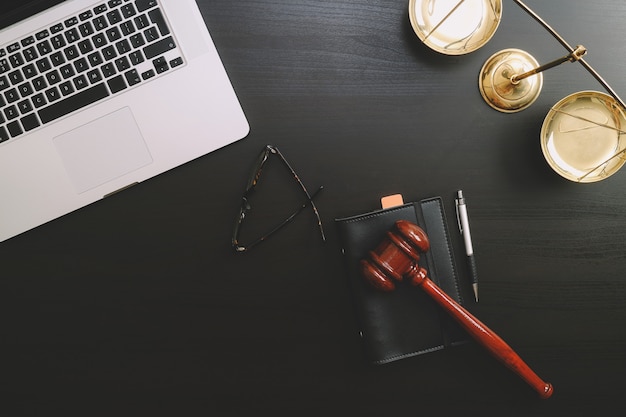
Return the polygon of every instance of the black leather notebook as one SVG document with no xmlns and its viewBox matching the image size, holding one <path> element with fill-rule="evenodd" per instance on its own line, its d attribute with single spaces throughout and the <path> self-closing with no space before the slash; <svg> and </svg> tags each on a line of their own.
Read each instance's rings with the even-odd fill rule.
<svg viewBox="0 0 626 417">
<path fill-rule="evenodd" d="M 407 220 L 417 224 L 426 232 L 430 242 L 430 250 L 422 256 L 419 262 L 428 272 L 428 276 L 442 289 L 456 301 L 463 304 L 442 199 L 437 197 L 346 218 L 334 219 L 338 228 L 357 317 L 358 329 L 368 360 L 376 364 L 383 364 L 464 343 L 469 339 L 468 335 L 432 300 L 419 288 L 406 281 L 399 282 L 393 292 L 381 292 L 374 289 L 365 281 L 361 273 L 360 260 L 367 257 L 369 251 L 375 249 L 398 220 Z"/>
</svg>

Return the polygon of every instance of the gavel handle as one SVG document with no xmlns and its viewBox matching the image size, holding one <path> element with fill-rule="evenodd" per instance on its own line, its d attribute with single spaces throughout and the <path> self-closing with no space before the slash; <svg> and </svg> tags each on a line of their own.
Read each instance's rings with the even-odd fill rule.
<svg viewBox="0 0 626 417">
<path fill-rule="evenodd" d="M 506 366 L 521 377 L 525 381 L 544 399 L 549 398 L 553 392 L 553 388 L 551 384 L 542 380 L 514 351 L 512 348 L 490 329 L 451 298 L 431 280 L 426 277 L 417 283 L 424 291 L 442 307 L 479 343 Z"/>
</svg>

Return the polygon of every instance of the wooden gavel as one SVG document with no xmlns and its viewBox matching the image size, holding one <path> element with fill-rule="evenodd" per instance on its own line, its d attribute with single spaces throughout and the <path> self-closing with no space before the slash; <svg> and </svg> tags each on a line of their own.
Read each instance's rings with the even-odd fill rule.
<svg viewBox="0 0 626 417">
<path fill-rule="evenodd" d="M 363 275 L 368 283 L 378 290 L 385 291 L 392 291 L 395 287 L 395 281 L 400 281 L 404 278 L 408 278 L 413 285 L 421 288 L 459 323 L 473 338 L 506 366 L 517 374 L 545 399 L 550 397 L 553 392 L 553 386 L 549 383 L 545 382 L 495 333 L 476 318 L 449 296 L 431 280 L 427 277 L 427 271 L 418 265 L 420 254 L 428 251 L 430 245 L 427 235 L 420 227 L 408 221 L 400 220 L 395 223 L 395 227 L 387 233 L 387 237 L 379 245 L 375 250 L 369 252 L 369 258 L 361 261 Z"/>
</svg>

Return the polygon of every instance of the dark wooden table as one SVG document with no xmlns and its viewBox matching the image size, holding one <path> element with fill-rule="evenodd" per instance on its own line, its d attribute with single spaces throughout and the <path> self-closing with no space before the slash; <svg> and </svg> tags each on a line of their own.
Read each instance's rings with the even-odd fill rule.
<svg viewBox="0 0 626 417">
<path fill-rule="evenodd" d="M 259 413 L 276 416 L 362 416 L 451 415 L 514 416 L 597 415 L 622 409 L 626 362 L 626 171 L 594 184 L 574 184 L 550 170 L 540 150 L 539 133 L 548 108 L 570 93 L 602 88 L 579 64 L 566 64 L 545 73 L 543 90 L 535 105 L 517 114 L 502 114 L 486 106 L 477 89 L 478 72 L 486 59 L 500 49 L 514 47 L 530 52 L 542 63 L 564 56 L 566 50 L 511 0 L 504 0 L 503 20 L 491 42 L 472 54 L 456 57 L 439 55 L 422 45 L 409 25 L 406 0 L 198 0 L 252 128 L 246 139 L 0 245 L 0 416 L 196 416 L 250 416 Z M 467 280 L 462 246 L 454 225 L 454 192 L 461 187 L 467 195 L 480 279 L 480 302 L 467 307 L 511 345 L 540 376 L 554 384 L 555 396 L 545 401 L 476 344 L 470 344 L 374 368 L 364 363 L 333 219 L 376 209 L 381 196 L 402 192 L 406 201 L 440 195 L 446 204 L 460 275 Z M 230 247 L 232 228 L 251 165 L 265 143 L 278 145 L 310 191 L 325 185 L 316 199 L 328 240 L 322 244 L 312 212 L 305 210 L 283 230 L 247 254 L 234 254 Z M 571 43 L 588 47 L 587 60 L 622 96 L 626 95 L 625 4 L 622 0 L 553 0 L 526 2 Z M 293 180 L 275 170 L 274 180 L 263 183 L 276 208 L 291 210 L 299 194 Z M 271 222 L 272 210 L 260 208 L 258 222 Z M 283 186 L 291 192 L 270 191 Z"/>
</svg>

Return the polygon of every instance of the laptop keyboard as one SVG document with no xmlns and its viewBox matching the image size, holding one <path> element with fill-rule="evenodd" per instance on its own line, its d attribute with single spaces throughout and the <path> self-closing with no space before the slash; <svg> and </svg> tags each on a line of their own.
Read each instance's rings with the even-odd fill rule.
<svg viewBox="0 0 626 417">
<path fill-rule="evenodd" d="M 26 37 L 0 46 L 0 142 L 6 141 L 43 126 L 71 113 L 165 74 L 184 63 L 181 52 L 177 45 L 157 0 L 110 0 L 95 5 L 88 9 L 39 30 Z"/>
</svg>

